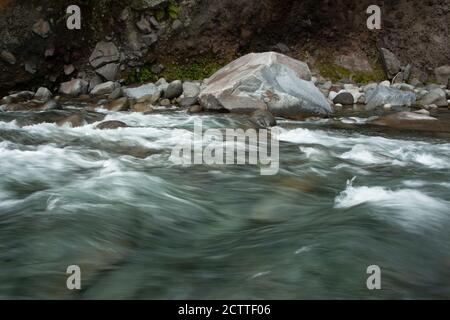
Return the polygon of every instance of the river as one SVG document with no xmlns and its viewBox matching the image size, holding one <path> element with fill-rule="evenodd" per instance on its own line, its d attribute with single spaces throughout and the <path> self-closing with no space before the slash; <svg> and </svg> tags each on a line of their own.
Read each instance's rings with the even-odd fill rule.
<svg viewBox="0 0 450 320">
<path fill-rule="evenodd" d="M 277 175 L 263 177 L 257 165 L 205 165 L 177 166 L 170 159 L 173 146 L 191 137 L 195 120 L 202 119 L 204 128 L 237 128 L 245 125 L 243 117 L 223 114 L 193 115 L 172 111 L 145 115 L 136 113 L 106 113 L 106 120 L 121 120 L 133 127 L 114 130 L 96 130 L 96 122 L 77 128 L 46 123 L 35 113 L 0 113 L 0 298 L 37 299 L 327 299 L 383 299 L 450 298 L 450 140 L 417 134 L 412 136 L 366 130 L 362 118 L 340 118 L 339 122 L 362 124 L 358 130 L 337 128 L 326 119 L 303 122 L 280 120 L 280 169 Z M 66 268 L 78 264 L 82 273 L 82 290 L 71 291 L 66 288 Z M 381 290 L 367 290 L 367 267 L 377 265 L 381 270 Z"/>
</svg>

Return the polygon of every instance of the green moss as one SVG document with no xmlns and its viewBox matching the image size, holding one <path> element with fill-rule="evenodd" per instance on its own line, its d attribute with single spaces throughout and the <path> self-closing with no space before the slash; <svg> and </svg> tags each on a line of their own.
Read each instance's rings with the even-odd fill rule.
<svg viewBox="0 0 450 320">
<path fill-rule="evenodd" d="M 152 65 L 148 65 L 132 70 L 125 75 L 126 84 L 152 82 L 157 81 L 160 77 L 164 77 L 167 81 L 180 80 L 202 80 L 209 77 L 227 63 L 224 61 L 220 61 L 210 58 L 200 58 L 186 64 L 182 64 L 174 62 L 168 62 L 164 63 L 165 67 L 161 74 L 154 74 L 151 70 Z"/>
<path fill-rule="evenodd" d="M 151 68 L 150 66 L 145 66 L 143 67 L 134 69 L 132 71 L 125 75 L 125 79 L 127 84 L 142 83 L 150 82 L 152 81 L 156 81 L 158 77 L 154 74 L 152 73 Z"/>
<path fill-rule="evenodd" d="M 174 0 L 170 1 L 167 11 L 168 15 L 174 20 L 176 20 L 178 17 L 181 10 L 181 8 Z"/>
<path fill-rule="evenodd" d="M 350 79 L 358 83 L 363 83 L 378 82 L 383 80 L 386 78 L 385 73 L 382 67 L 379 63 L 372 65 L 373 72 L 357 71 L 353 72 L 341 66 L 335 64 L 322 61 L 319 61 L 314 65 L 318 68 L 319 72 L 322 76 L 331 80 L 334 82 L 344 79 Z"/>
<path fill-rule="evenodd" d="M 165 65 L 165 68 L 161 75 L 169 81 L 178 79 L 183 80 L 201 80 L 209 77 L 218 70 L 225 64 L 222 62 L 206 58 L 198 59 L 188 64 L 170 63 Z"/>
</svg>

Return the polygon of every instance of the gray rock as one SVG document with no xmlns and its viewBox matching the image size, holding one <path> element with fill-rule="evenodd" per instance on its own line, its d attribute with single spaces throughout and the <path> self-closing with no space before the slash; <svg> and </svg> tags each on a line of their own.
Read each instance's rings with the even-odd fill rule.
<svg viewBox="0 0 450 320">
<path fill-rule="evenodd" d="M 113 81 L 109 81 L 98 85 L 94 87 L 90 93 L 93 95 L 103 95 L 110 94 L 115 90 L 117 86 L 116 83 L 112 82 Z"/>
<path fill-rule="evenodd" d="M 168 99 L 163 99 L 160 101 L 160 105 L 166 107 L 171 105 L 171 101 Z"/>
<path fill-rule="evenodd" d="M 158 35 L 155 33 L 152 33 L 142 36 L 142 40 L 147 47 L 151 47 L 150 46 L 158 41 Z"/>
<path fill-rule="evenodd" d="M 115 121 L 106 121 L 99 123 L 96 127 L 96 129 L 105 130 L 111 130 L 115 129 L 128 127 L 126 123 L 119 121 L 113 120 Z"/>
<path fill-rule="evenodd" d="M 47 101 L 51 99 L 52 95 L 52 94 L 49 89 L 48 89 L 44 87 L 40 87 L 37 91 L 35 95 L 34 96 L 35 99 L 46 102 Z"/>
<path fill-rule="evenodd" d="M 119 98 L 123 96 L 122 88 L 120 86 L 116 86 L 118 87 L 115 89 L 109 94 L 108 99 L 110 100 L 114 100 Z"/>
<path fill-rule="evenodd" d="M 5 62 L 11 65 L 13 65 L 17 62 L 16 58 L 11 52 L 4 50 L 2 50 L 0 54 L 0 59 Z"/>
<path fill-rule="evenodd" d="M 192 114 L 199 113 L 203 112 L 204 110 L 202 106 L 200 105 L 195 105 L 188 108 L 187 112 Z"/>
<path fill-rule="evenodd" d="M 151 69 L 152 73 L 156 74 L 160 74 L 164 69 L 164 65 L 162 64 L 156 64 L 154 65 L 153 65 Z"/>
<path fill-rule="evenodd" d="M 40 19 L 33 25 L 32 30 L 33 32 L 43 38 L 47 38 L 49 34 L 50 30 L 50 24 L 46 21 L 42 19 Z"/>
<path fill-rule="evenodd" d="M 447 65 L 436 68 L 434 71 L 436 78 L 439 83 L 443 85 L 448 86 L 450 85 L 450 65 Z"/>
<path fill-rule="evenodd" d="M 123 97 L 110 102 L 105 105 L 104 104 L 104 108 L 109 110 L 112 111 L 127 111 L 129 108 L 129 100 L 125 97 Z"/>
<path fill-rule="evenodd" d="M 164 4 L 168 3 L 170 1 L 168 0 L 133 0 L 131 4 L 131 7 L 136 10 L 140 10 L 155 9 L 160 7 Z"/>
<path fill-rule="evenodd" d="M 123 9 L 121 13 L 119 18 L 121 19 L 119 20 L 126 22 L 124 21 L 128 21 L 131 15 L 130 8 L 126 7 L 128 8 Z"/>
<path fill-rule="evenodd" d="M 41 110 L 46 111 L 62 109 L 62 106 L 60 105 L 58 101 L 54 100 L 48 100 L 41 108 Z"/>
<path fill-rule="evenodd" d="M 257 127 L 262 128 L 267 128 L 276 126 L 277 124 L 276 120 L 272 113 L 266 110 L 257 110 L 252 114 L 251 119 L 251 120 Z"/>
<path fill-rule="evenodd" d="M 75 67 L 71 64 L 69 65 L 64 65 L 64 73 L 65 75 L 69 75 L 73 73 L 75 71 Z"/>
<path fill-rule="evenodd" d="M 124 87 L 123 92 L 126 97 L 136 99 L 136 100 L 145 96 L 153 95 L 156 93 L 161 91 L 161 89 L 154 84 L 152 83 L 148 83 L 137 87 L 131 87 L 125 88 Z"/>
<path fill-rule="evenodd" d="M 393 79 L 396 74 L 400 72 L 401 68 L 401 63 L 394 53 L 385 48 L 381 48 L 381 55 L 383 63 L 389 79 Z"/>
<path fill-rule="evenodd" d="M 140 32 L 147 34 L 152 33 L 152 29 L 149 21 L 143 16 L 142 16 L 140 20 L 136 23 L 136 25 Z"/>
<path fill-rule="evenodd" d="M 160 24 L 154 16 L 151 16 L 149 20 L 152 26 L 157 29 L 160 29 L 161 25 L 160 27 Z"/>
<path fill-rule="evenodd" d="M 51 46 L 45 50 L 44 56 L 45 58 L 52 57 L 53 57 L 55 52 L 55 47 L 53 46 Z"/>
<path fill-rule="evenodd" d="M 180 20 L 176 19 L 172 24 L 172 29 L 175 31 L 177 31 L 183 28 L 183 24 Z"/>
<path fill-rule="evenodd" d="M 199 96 L 200 102 L 206 110 L 216 110 L 225 109 L 232 112 L 252 112 L 262 109 L 267 109 L 275 115 L 289 118 L 302 119 L 306 116 L 315 115 L 328 115 L 333 112 L 329 103 L 317 87 L 310 81 L 312 76 L 307 64 L 275 52 L 268 52 L 264 53 L 254 53 L 243 56 L 221 69 L 205 81 L 205 85 Z"/>
<path fill-rule="evenodd" d="M 98 68 L 103 66 L 106 64 L 119 61 L 120 57 L 119 51 L 114 43 L 101 41 L 96 46 L 89 59 L 90 64 L 95 68 Z"/>
<path fill-rule="evenodd" d="M 90 92 L 98 85 L 103 83 L 101 76 L 95 75 L 89 80 L 89 87 L 88 91 Z"/>
<path fill-rule="evenodd" d="M 283 43 L 278 43 L 275 47 L 277 51 L 282 52 L 280 53 L 286 54 L 290 52 L 290 48 L 287 45 Z"/>
<path fill-rule="evenodd" d="M 25 67 L 25 71 L 31 74 L 35 74 L 37 70 L 37 66 L 35 62 L 36 61 L 27 61 L 25 64 L 24 69 Z"/>
<path fill-rule="evenodd" d="M 404 91 L 407 91 L 414 92 L 415 87 L 409 84 L 403 83 L 392 84 L 392 88 Z"/>
<path fill-rule="evenodd" d="M 4 105 L 13 103 L 14 102 L 12 98 L 10 96 L 6 96 L 4 97 L 0 100 L 0 104 Z"/>
<path fill-rule="evenodd" d="M 18 102 L 32 99 L 34 97 L 35 93 L 31 91 L 22 91 L 14 93 L 10 95 L 9 94 L 9 98 L 13 101 L 11 102 Z"/>
<path fill-rule="evenodd" d="M 437 88 L 435 88 L 421 98 L 417 103 L 417 104 L 421 106 L 425 106 L 434 104 L 438 106 L 439 107 L 447 107 L 448 105 L 447 99 L 446 97 L 446 93 L 443 89 Z"/>
<path fill-rule="evenodd" d="M 337 94 L 333 101 L 336 104 L 348 105 L 352 105 L 355 103 L 354 96 L 350 93 L 345 91 Z"/>
<path fill-rule="evenodd" d="M 59 93 L 70 96 L 78 96 L 78 95 L 87 93 L 88 87 L 89 85 L 87 81 L 80 79 L 74 79 L 72 80 L 67 82 L 61 83 L 59 90 Z"/>
<path fill-rule="evenodd" d="M 141 102 L 134 104 L 132 107 L 132 111 L 136 112 L 145 113 L 150 113 L 154 111 L 153 106 L 151 103 L 147 102 Z"/>
<path fill-rule="evenodd" d="M 410 77 L 412 68 L 411 64 L 408 64 L 406 67 L 402 68 L 403 78 L 404 81 L 408 81 Z"/>
<path fill-rule="evenodd" d="M 168 99 L 173 99 L 177 98 L 183 94 L 183 85 L 181 81 L 180 80 L 176 80 L 172 82 L 171 82 L 166 89 L 165 91 L 164 89 L 164 97 Z"/>
<path fill-rule="evenodd" d="M 198 83 L 192 82 L 184 82 L 183 85 L 183 93 L 184 97 L 197 97 L 200 93 L 200 86 Z"/>
<path fill-rule="evenodd" d="M 194 105 L 198 104 L 198 98 L 196 97 L 183 97 L 185 98 L 181 98 L 179 102 L 180 107 L 185 108 L 187 108 Z"/>
<path fill-rule="evenodd" d="M 385 104 L 389 104 L 393 107 L 406 106 L 411 106 L 415 103 L 416 99 L 416 94 L 413 92 L 407 92 L 388 87 L 379 84 L 376 88 L 368 90 L 366 93 L 366 104 L 369 109 L 371 109 L 384 106 Z"/>
<path fill-rule="evenodd" d="M 166 90 L 169 84 L 167 83 L 166 79 L 162 78 L 160 78 L 155 84 L 163 93 Z"/>
<path fill-rule="evenodd" d="M 57 125 L 60 126 L 69 125 L 72 127 L 79 127 L 83 126 L 86 122 L 85 117 L 83 113 L 79 113 L 64 118 L 57 122 Z"/>
<path fill-rule="evenodd" d="M 137 103 L 145 103 L 143 102 L 149 103 L 153 105 L 157 103 L 161 96 L 161 91 L 156 91 L 155 93 L 151 95 L 147 95 L 142 97 L 138 99 L 137 98 Z"/>
<path fill-rule="evenodd" d="M 104 65 L 104 66 L 97 69 L 96 72 L 98 74 L 104 78 L 105 79 L 111 81 L 116 80 L 118 72 L 119 72 L 119 64 L 112 63 L 110 64 Z"/>
</svg>

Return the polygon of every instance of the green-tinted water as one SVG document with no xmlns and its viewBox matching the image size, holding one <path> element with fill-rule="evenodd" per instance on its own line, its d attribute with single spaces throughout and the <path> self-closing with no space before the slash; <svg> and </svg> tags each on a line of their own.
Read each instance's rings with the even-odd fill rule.
<svg viewBox="0 0 450 320">
<path fill-rule="evenodd" d="M 190 139 L 195 118 L 201 118 L 205 128 L 235 128 L 243 125 L 240 118 L 225 115 L 193 116 L 177 113 L 145 115 L 137 114 L 109 114 L 106 119 L 118 119 L 137 127 L 110 131 L 95 130 L 93 124 L 78 128 L 60 127 L 39 122 L 36 115 L 24 113 L 13 117 L 0 114 L 0 298 L 91 298 L 184 299 L 249 298 L 253 299 L 326 298 L 450 298 L 450 142 L 431 138 L 391 137 L 332 129 L 325 123 L 303 123 L 281 122 L 280 149 L 281 168 L 276 176 L 261 176 L 258 166 L 175 166 L 170 160 L 172 148 L 181 141 Z M 68 265 L 80 265 L 82 272 L 82 291 L 69 291 L 66 287 Z M 382 291 L 368 291 L 366 268 L 376 264 L 382 269 Z"/>
</svg>

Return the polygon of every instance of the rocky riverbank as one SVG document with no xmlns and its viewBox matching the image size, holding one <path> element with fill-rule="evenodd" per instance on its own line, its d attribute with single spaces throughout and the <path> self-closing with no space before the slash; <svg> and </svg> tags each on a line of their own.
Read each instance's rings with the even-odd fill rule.
<svg viewBox="0 0 450 320">
<path fill-rule="evenodd" d="M 379 83 L 362 84 L 338 82 L 334 83 L 317 74 L 312 73 L 306 63 L 275 52 L 267 52 L 246 55 L 221 69 L 209 78 L 202 81 L 185 81 L 177 80 L 169 82 L 162 78 L 153 83 L 125 85 L 120 81 L 99 82 L 94 79 L 89 82 L 83 79 L 77 78 L 61 83 L 56 93 L 42 86 L 36 92 L 30 91 L 13 92 L 1 99 L 0 110 L 4 112 L 45 112 L 57 110 L 72 110 L 74 105 L 78 106 L 79 112 L 65 117 L 52 116 L 42 121 L 55 122 L 61 125 L 81 126 L 101 118 L 102 111 L 153 113 L 183 110 L 187 113 L 218 112 L 247 114 L 253 117 L 254 122 L 263 127 L 277 124 L 273 117 L 298 120 L 328 118 L 335 118 L 344 113 L 351 111 L 353 116 L 367 117 L 367 124 L 400 129 L 438 132 L 450 132 L 450 124 L 440 117 L 448 112 L 450 100 L 450 91 L 448 87 L 450 73 L 439 72 L 441 84 L 423 84 L 417 81 L 415 85 L 399 81 L 398 75 L 391 81 L 386 80 Z M 112 129 L 128 126 L 123 121 L 99 125 L 100 129 Z"/>
</svg>

